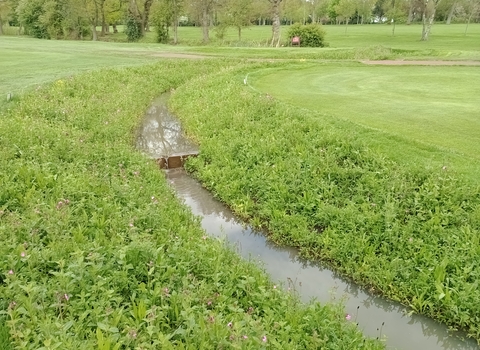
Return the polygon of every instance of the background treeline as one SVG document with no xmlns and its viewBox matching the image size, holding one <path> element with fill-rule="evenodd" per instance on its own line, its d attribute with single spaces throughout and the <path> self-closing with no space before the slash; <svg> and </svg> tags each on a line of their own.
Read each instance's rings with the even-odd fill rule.
<svg viewBox="0 0 480 350">
<path fill-rule="evenodd" d="M 421 22 L 425 25 L 438 21 L 449 23 L 455 21 L 468 22 L 478 22 L 480 18 L 480 0 L 0 0 L 0 34 L 3 34 L 3 26 L 18 27 L 18 31 L 37 38 L 76 39 L 97 39 L 117 30 L 117 25 L 125 25 L 125 31 L 129 40 L 137 40 L 150 30 L 150 26 L 156 28 L 158 41 L 167 41 L 171 36 L 174 43 L 178 41 L 177 26 L 195 26 L 202 27 L 203 41 L 208 42 L 210 37 L 209 29 L 215 27 L 216 35 L 221 37 L 224 30 L 229 27 L 237 28 L 240 41 L 242 28 L 251 25 L 274 25 L 302 23 L 343 24 L 394 23 L 408 23 Z"/>
</svg>

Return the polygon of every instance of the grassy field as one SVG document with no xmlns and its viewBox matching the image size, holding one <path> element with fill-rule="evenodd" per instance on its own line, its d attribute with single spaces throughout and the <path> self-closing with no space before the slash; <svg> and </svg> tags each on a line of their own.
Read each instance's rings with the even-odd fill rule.
<svg viewBox="0 0 480 350">
<path fill-rule="evenodd" d="M 439 161 L 451 167 L 453 159 L 458 170 L 469 172 L 473 180 L 478 176 L 480 157 L 480 145 L 477 137 L 480 133 L 480 119 L 477 114 L 480 109 L 480 87 L 477 83 L 480 79 L 479 67 L 378 66 L 372 66 L 356 64 L 348 64 L 300 65 L 296 64 L 273 70 L 260 71 L 249 74 L 250 83 L 256 88 L 300 108 L 305 108 L 325 115 L 348 120 L 360 125 L 382 131 L 391 136 L 407 140 L 406 149 L 412 144 L 436 147 L 441 155 Z M 402 152 L 402 147 L 391 148 L 391 141 L 387 139 L 383 145 L 378 145 L 378 137 L 372 143 L 380 147 L 384 153 L 398 160 L 418 162 L 418 157 L 412 157 Z"/>
<path fill-rule="evenodd" d="M 480 59 L 479 53 L 480 45 L 478 38 L 480 34 L 480 24 L 471 24 L 465 37 L 465 24 L 453 24 L 449 25 L 437 24 L 433 26 L 431 38 L 426 42 L 420 41 L 421 31 L 421 26 L 417 24 L 411 25 L 396 25 L 395 36 L 392 36 L 392 29 L 390 25 L 378 24 L 380 25 L 351 25 L 345 35 L 345 27 L 340 25 L 328 25 L 323 27 L 327 33 L 326 40 L 330 48 L 337 49 L 354 48 L 361 49 L 371 46 L 382 46 L 399 50 L 402 57 L 420 57 L 428 59 L 439 57 L 446 59 Z M 193 27 L 179 27 L 179 44 L 199 46 L 196 50 L 202 52 L 229 55 L 260 55 L 258 48 L 267 45 L 271 36 L 271 26 L 252 26 L 245 28 L 242 32 L 242 41 L 238 42 L 238 36 L 234 29 L 228 30 L 224 39 L 220 40 L 216 38 L 214 29 L 210 31 L 211 45 L 207 46 L 203 45 L 201 29 Z M 109 36 L 109 40 L 126 41 L 125 33 L 120 33 Z M 155 34 L 151 32 L 141 42 L 155 43 Z M 284 38 L 288 30 L 288 26 L 283 26 L 281 32 Z M 214 50 L 209 46 L 215 46 Z M 231 47 L 237 47 L 233 51 Z"/>
</svg>

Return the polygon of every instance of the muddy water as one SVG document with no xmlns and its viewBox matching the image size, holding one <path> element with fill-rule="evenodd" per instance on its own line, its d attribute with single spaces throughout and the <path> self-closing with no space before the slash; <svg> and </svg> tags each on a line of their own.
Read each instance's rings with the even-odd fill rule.
<svg viewBox="0 0 480 350">
<path fill-rule="evenodd" d="M 234 216 L 231 211 L 218 201 L 196 181 L 191 178 L 182 170 L 166 170 L 167 178 L 179 197 L 189 206 L 194 214 L 200 216 L 203 228 L 211 235 L 224 238 L 234 246 L 244 258 L 257 260 L 262 264 L 273 280 L 283 282 L 285 286 L 293 287 L 305 302 L 314 298 L 321 302 L 327 302 L 343 299 L 346 306 L 346 312 L 352 315 L 352 322 L 356 322 L 366 336 L 384 338 L 388 349 L 422 350 L 445 349 L 480 349 L 476 342 L 470 339 L 462 340 L 459 333 L 452 334 L 445 326 L 428 318 L 418 315 L 408 316 L 405 309 L 402 305 L 370 294 L 321 265 L 302 260 L 295 249 L 277 246 L 267 240 L 263 234 L 243 225 Z M 197 149 L 183 138 L 179 122 L 165 108 L 167 97 L 163 97 L 152 104 L 139 131 L 137 147 L 154 158 L 185 152 L 190 152 Z"/>
<path fill-rule="evenodd" d="M 194 144 L 183 135 L 180 122 L 168 112 L 167 105 L 169 94 L 165 94 L 154 101 L 147 111 L 144 118 L 139 128 L 136 143 L 137 148 L 151 157 L 157 159 L 163 157 L 167 158 L 174 155 L 193 154 L 198 153 L 198 146 Z"/>
</svg>

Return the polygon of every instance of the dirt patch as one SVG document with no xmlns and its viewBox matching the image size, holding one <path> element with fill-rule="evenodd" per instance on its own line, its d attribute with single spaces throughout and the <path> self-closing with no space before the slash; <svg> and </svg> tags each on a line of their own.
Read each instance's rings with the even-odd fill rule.
<svg viewBox="0 0 480 350">
<path fill-rule="evenodd" d="M 424 60 L 414 60 L 410 61 L 398 60 L 383 60 L 379 61 L 369 60 L 364 60 L 360 62 L 362 63 L 370 65 L 412 65 L 435 66 L 480 66 L 480 61 L 442 61 L 430 60 L 432 61 Z"/>
<path fill-rule="evenodd" d="M 150 56 L 156 57 L 167 58 L 175 58 L 194 59 L 200 59 L 211 58 L 211 56 L 207 56 L 194 54 L 172 53 L 155 53 Z"/>
</svg>

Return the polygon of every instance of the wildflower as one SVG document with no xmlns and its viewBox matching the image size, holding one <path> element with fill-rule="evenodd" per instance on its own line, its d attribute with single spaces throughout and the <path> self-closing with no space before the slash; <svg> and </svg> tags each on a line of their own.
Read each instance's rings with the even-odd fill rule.
<svg viewBox="0 0 480 350">
<path fill-rule="evenodd" d="M 64 202 L 63 201 L 59 201 L 56 206 L 56 209 L 60 209 L 64 204 Z"/>
<path fill-rule="evenodd" d="M 214 323 L 215 321 L 215 320 L 214 316 L 209 316 L 209 320 L 208 318 L 209 322 Z"/>
<path fill-rule="evenodd" d="M 249 307 L 247 311 L 248 314 L 252 314 L 254 310 L 253 307 Z"/>
<path fill-rule="evenodd" d="M 135 339 L 136 337 L 137 339 L 137 331 L 135 330 L 130 330 L 128 334 L 129 334 L 130 337 Z"/>
<path fill-rule="evenodd" d="M 230 322 L 226 325 L 231 328 L 232 328 L 233 325 L 232 322 Z"/>
<path fill-rule="evenodd" d="M 166 295 L 169 295 L 169 289 L 168 288 L 164 288 L 163 291 Z"/>
<path fill-rule="evenodd" d="M 205 240 L 207 239 L 207 236 L 203 235 L 205 236 L 202 236 L 202 239 Z"/>
<path fill-rule="evenodd" d="M 70 300 L 69 299 L 69 295 L 65 293 L 63 296 L 66 301 Z"/>
<path fill-rule="evenodd" d="M 413 242 L 413 238 L 409 238 L 409 242 L 412 243 Z"/>
<path fill-rule="evenodd" d="M 244 339 L 248 339 L 248 336 L 247 335 L 243 335 L 242 338 Z"/>
<path fill-rule="evenodd" d="M 351 320 L 351 315 L 350 314 L 346 314 L 345 318 L 347 321 Z"/>
<path fill-rule="evenodd" d="M 23 250 L 20 255 L 22 258 L 26 256 L 26 254 Z"/>
<path fill-rule="evenodd" d="M 278 287 L 275 285 L 272 287 L 275 289 Z"/>
<path fill-rule="evenodd" d="M 267 337 L 264 335 L 262 338 L 262 342 L 267 342 Z"/>
<path fill-rule="evenodd" d="M 11 301 L 9 304 L 9 309 L 14 309 L 16 307 L 17 303 L 15 301 Z"/>
<path fill-rule="evenodd" d="M 210 299 L 207 303 L 208 306 L 211 306 L 212 305 L 212 301 Z"/>
<path fill-rule="evenodd" d="M 9 270 L 8 273 L 9 275 L 13 275 L 14 273 L 14 271 L 13 270 Z"/>
<path fill-rule="evenodd" d="M 129 223 L 129 227 L 134 227 L 134 224 L 133 223 Z"/>
</svg>

